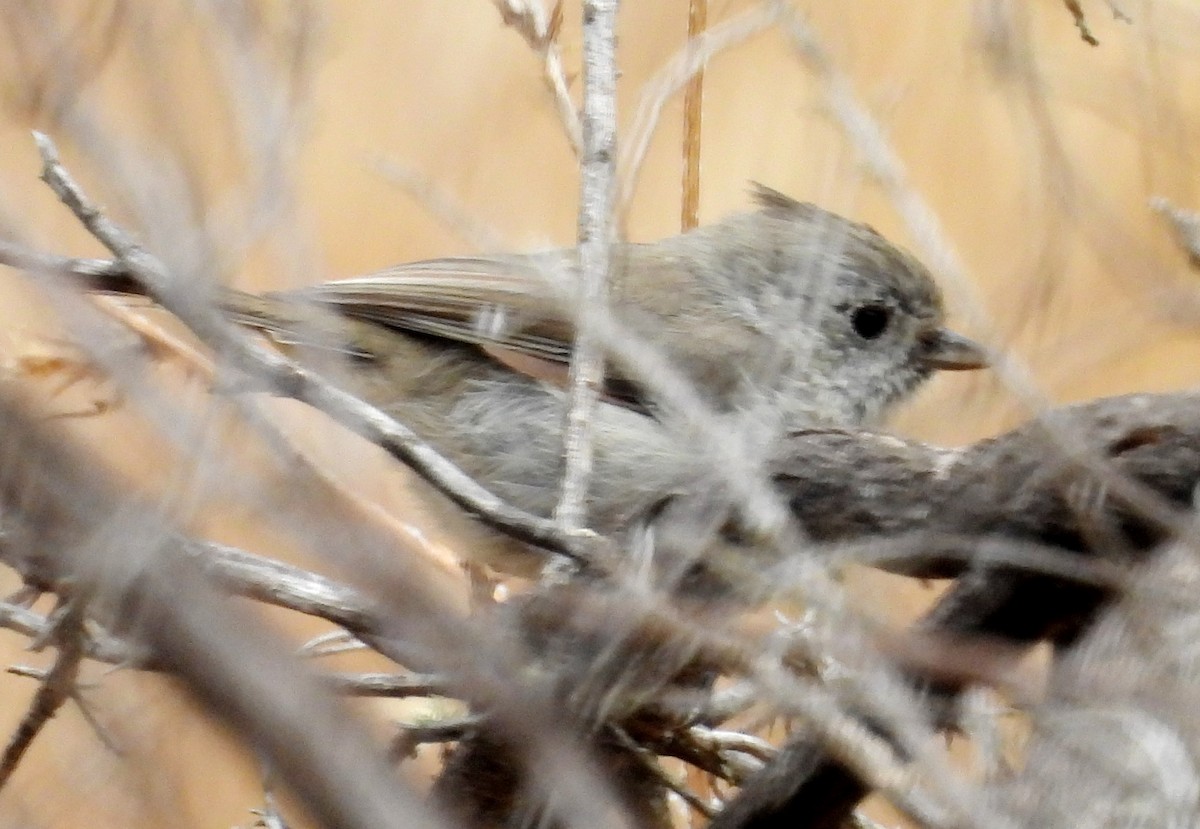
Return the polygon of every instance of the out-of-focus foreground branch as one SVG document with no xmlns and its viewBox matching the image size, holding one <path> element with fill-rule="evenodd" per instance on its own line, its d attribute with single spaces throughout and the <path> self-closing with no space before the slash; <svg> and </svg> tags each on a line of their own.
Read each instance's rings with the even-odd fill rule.
<svg viewBox="0 0 1200 829">
<path fill-rule="evenodd" d="M 774 480 L 808 537 L 792 559 L 768 561 L 763 583 L 786 584 L 789 569 L 802 559 L 859 560 L 913 576 L 963 576 L 907 639 L 879 639 L 877 652 L 903 676 L 951 695 L 970 683 L 1004 682 L 987 668 L 997 640 L 1019 648 L 1046 638 L 1068 644 L 1079 636 L 1102 604 L 1136 582 L 1134 566 L 1166 539 L 1188 533 L 1187 507 L 1200 475 L 1200 423 L 1194 394 L 1117 397 L 1052 412 L 1014 432 L 963 449 L 946 450 L 871 432 L 815 431 L 793 434 L 773 466 Z M 114 493 L 87 459 L 64 448 L 62 438 L 6 397 L 5 560 L 37 588 L 87 597 L 89 611 L 122 641 L 88 635 L 82 654 L 171 672 L 186 682 L 241 734 L 306 732 L 303 744 L 280 744 L 279 775 L 293 786 L 308 787 L 311 774 L 324 776 L 309 805 L 318 817 L 344 816 L 342 780 L 323 771 L 331 746 L 319 729 L 343 728 L 324 688 L 272 645 L 207 622 L 216 588 L 326 619 L 389 654 L 405 671 L 439 666 L 405 663 L 413 652 L 378 642 L 398 632 L 381 606 L 324 577 L 233 549 L 187 541 L 157 520 L 152 533 L 124 522 L 151 520 Z M 719 825 L 837 825 L 881 779 L 868 767 L 826 754 L 807 732 L 753 778 L 764 755 L 728 741 L 714 745 L 699 729 L 722 724 L 746 704 L 695 721 L 697 711 L 720 710 L 718 693 L 678 678 L 714 670 L 758 682 L 755 665 L 768 644 L 748 631 L 717 632 L 641 609 L 643 621 L 612 626 L 612 608 L 638 609 L 635 596 L 588 614 L 589 599 L 537 596 L 513 604 L 516 629 L 538 648 L 568 646 L 572 658 L 539 658 L 536 670 L 562 689 L 596 682 L 598 653 L 616 647 L 618 669 L 598 684 L 610 695 L 601 716 L 611 729 L 596 747 L 639 819 L 660 821 L 660 810 L 639 811 L 629 799 L 663 789 L 670 776 L 656 773 L 647 788 L 644 764 L 658 755 L 678 757 L 712 775 L 749 786 L 717 819 Z M 494 773 L 498 757 L 508 756 L 480 719 L 469 719 L 450 727 L 409 731 L 407 745 L 427 739 L 460 740 L 467 746 L 440 785 L 441 801 L 490 801 L 507 792 L 502 814 L 520 807 L 510 789 L 530 784 L 511 774 L 474 777 L 483 756 Z M 331 678 L 332 686 L 349 693 L 454 694 L 461 681 L 403 674 Z M 5 248 L 6 262 L 83 280 L 123 272 L 121 263 L 58 259 Z M 312 688 L 310 695 L 258 724 L 248 723 L 283 686 Z M 224 675 L 251 665 L 274 664 L 282 677 L 265 687 Z M 2 621 L 27 635 L 48 627 L 16 609 Z M 814 660 L 789 647 L 780 656 L 788 670 L 805 676 Z M 1084 458 L 1064 453 L 1053 437 L 1065 428 L 1088 450 Z M 249 660 L 220 651 L 221 641 L 264 650 Z M 648 673 L 630 667 L 651 653 L 665 662 Z M 890 762 L 920 766 L 897 747 Z M 378 803 L 400 795 L 374 793 L 361 803 Z M 759 700 L 778 702 L 778 690 L 760 690 Z M 156 539 L 151 552 L 129 538 Z M 96 539 L 108 539 L 105 555 L 95 555 Z M 628 739 L 651 755 L 628 754 Z M 744 550 L 754 569 L 765 563 Z M 310 707 L 330 713 L 313 721 Z M 973 659 L 955 661 L 956 647 Z"/>
<path fill-rule="evenodd" d="M 72 458 L 20 407 L 12 407 L 7 434 L 13 455 L 5 513 L 14 517 L 4 557 L 31 585 L 75 599 L 79 591 L 127 645 L 72 640 L 74 652 L 164 670 L 180 677 L 240 733 L 293 733 L 313 706 L 329 712 L 304 742 L 276 744 L 281 779 L 301 788 L 332 759 L 319 728 L 339 728 L 329 689 L 361 694 L 450 695 L 493 706 L 487 717 L 404 730 L 404 749 L 429 740 L 461 743 L 435 791 L 445 808 L 471 822 L 499 822 L 541 800 L 536 762 L 522 775 L 511 745 L 521 703 L 548 694 L 578 715 L 605 723 L 584 742 L 615 787 L 624 812 L 637 824 L 665 824 L 662 792 L 678 788 L 657 764 L 661 752 L 733 783 L 750 782 L 716 825 L 770 825 L 773 820 L 834 827 L 873 789 L 881 788 L 917 819 L 938 824 L 956 819 L 921 792 L 922 765 L 875 715 L 867 715 L 868 730 L 833 740 L 830 722 L 799 737 L 756 778 L 724 748 L 709 746 L 695 729 L 723 724 L 730 713 L 697 720 L 695 712 L 712 708 L 711 687 L 696 678 L 719 673 L 756 683 L 769 710 L 824 711 L 800 700 L 805 687 L 765 687 L 761 635 L 696 625 L 657 600 L 621 593 L 621 569 L 610 587 L 546 586 L 513 603 L 507 624 L 524 645 L 500 676 L 481 686 L 482 665 L 447 678 L 420 635 L 410 642 L 386 606 L 315 574 L 228 548 L 188 541 L 160 523 L 134 536 L 158 540 L 114 555 L 82 555 L 80 545 L 114 534 L 123 545 L 128 521 L 151 520 L 95 476 L 77 478 L 91 464 Z M 1194 394 L 1120 397 L 1047 413 L 1018 430 L 964 449 L 946 450 L 871 432 L 816 430 L 796 433 L 783 445 L 772 467 L 773 481 L 805 534 L 800 548 L 766 556 L 738 538 L 733 517 L 725 539 L 683 535 L 683 544 L 715 544 L 698 559 L 767 600 L 801 579 L 793 568 L 856 560 L 909 575 L 962 578 L 907 638 L 876 640 L 877 657 L 903 679 L 936 689 L 944 700 L 971 684 L 1005 683 L 991 665 L 1042 639 L 1069 644 L 1092 622 L 1097 608 L 1135 582 L 1131 567 L 1167 538 L 1190 535 L 1185 508 L 1200 477 L 1200 423 Z M 89 284 L 97 277 L 130 280 L 174 309 L 203 341 L 255 372 L 265 391 L 303 400 L 338 418 L 361 417 L 374 426 L 355 430 L 385 446 L 406 429 L 304 370 L 269 359 L 224 332 L 215 313 L 173 294 L 166 266 L 132 242 L 85 200 L 43 138 L 47 177 L 74 212 L 118 255 L 112 262 L 58 258 L 5 244 L 0 262 Z M 296 707 L 250 724 L 271 692 L 237 673 L 238 657 L 223 650 L 218 623 L 201 636 L 215 587 L 332 622 L 391 659 L 403 671 L 437 671 L 439 675 L 336 676 L 320 684 L 268 643 L 260 643 L 283 676 L 306 676 Z M 318 817 L 345 816 L 345 782 L 329 776 L 307 804 Z M 781 668 L 804 683 L 823 657 L 790 645 L 778 654 Z M 527 541 L 545 543 L 540 522 L 514 529 L 493 517 L 519 514 L 494 501 L 480 518 Z M 688 513 L 688 493 L 653 517 L 664 540 L 679 536 L 673 520 Z M 413 466 L 425 475 L 450 466 L 425 446 Z M 10 627 L 25 631 L 55 629 L 13 612 Z M 929 728 L 951 726 L 942 704 L 930 715 Z M 606 701 L 576 711 L 583 690 Z M 394 795 L 354 795 L 369 807 Z M 713 811 L 689 792 L 685 799 L 706 815 Z M 27 723 L 25 741 L 44 724 L 44 717 Z M 531 668 L 539 680 L 527 688 L 519 678 Z M 1069 452 L 1057 439 L 1064 431 L 1074 438 Z M 464 629 L 460 643 L 484 643 Z M 149 574 L 170 573 L 169 589 Z"/>
</svg>

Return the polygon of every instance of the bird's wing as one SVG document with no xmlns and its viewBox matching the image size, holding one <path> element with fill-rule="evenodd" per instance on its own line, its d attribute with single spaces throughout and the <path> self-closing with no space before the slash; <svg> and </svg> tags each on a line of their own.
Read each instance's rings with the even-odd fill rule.
<svg viewBox="0 0 1200 829">
<path fill-rule="evenodd" d="M 292 298 L 306 299 L 334 309 L 348 317 L 370 321 L 397 330 L 433 336 L 486 348 L 509 350 L 531 358 L 566 364 L 569 360 L 575 329 L 568 306 L 573 277 L 564 254 L 524 257 L 445 258 L 400 265 L 374 274 L 317 285 L 287 294 Z"/>
<path fill-rule="evenodd" d="M 565 386 L 576 330 L 571 308 L 576 279 L 569 253 L 553 252 L 523 256 L 455 257 L 402 264 L 370 275 L 324 283 L 285 294 L 287 298 L 308 300 L 351 318 L 368 321 L 400 331 L 435 337 L 476 346 L 506 367 L 554 385 Z M 610 370 L 604 389 L 607 400 L 644 411 L 643 393 Z"/>
<path fill-rule="evenodd" d="M 403 264 L 370 275 L 321 284 L 286 294 L 337 310 L 339 314 L 399 330 L 474 345 L 511 369 L 560 385 L 564 383 L 576 333 L 573 310 L 577 284 L 572 251 L 517 256 L 457 257 Z M 762 336 L 732 319 L 702 321 L 686 313 L 692 277 L 681 265 L 655 264 L 653 290 L 628 277 L 645 269 L 645 250 L 632 245 L 620 249 L 612 289 L 613 310 L 633 334 L 655 341 L 710 399 L 719 404 L 732 396 L 764 350 Z M 645 393 L 609 363 L 604 392 L 609 399 L 640 410 L 646 408 Z"/>
</svg>

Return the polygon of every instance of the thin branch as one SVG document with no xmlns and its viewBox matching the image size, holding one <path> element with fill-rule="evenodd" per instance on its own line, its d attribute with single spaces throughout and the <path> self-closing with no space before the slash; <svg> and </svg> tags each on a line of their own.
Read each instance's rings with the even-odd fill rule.
<svg viewBox="0 0 1200 829">
<path fill-rule="evenodd" d="M 466 715 L 461 717 L 433 720 L 417 723 L 399 724 L 399 731 L 392 740 L 388 755 L 394 760 L 400 760 L 411 757 L 418 746 L 431 743 L 445 743 L 458 742 L 474 733 L 484 721 L 483 717 L 476 715 Z"/>
<path fill-rule="evenodd" d="M 1079 0 L 1063 0 L 1063 4 L 1072 17 L 1082 39 L 1091 46 L 1098 46 L 1099 42 L 1092 33 L 1088 24 L 1083 10 Z"/>
<path fill-rule="evenodd" d="M 685 783 L 677 779 L 663 768 L 655 754 L 636 742 L 622 729 L 614 727 L 612 732 L 623 746 L 634 755 L 650 775 L 669 791 L 674 793 L 704 818 L 711 820 L 717 812 L 713 806 L 705 802 L 687 787 Z"/>
<path fill-rule="evenodd" d="M 62 165 L 53 142 L 43 133 L 33 134 L 43 160 L 43 179 L 86 228 L 113 253 L 125 271 L 142 289 L 186 324 L 202 341 L 265 385 L 265 390 L 309 404 L 380 447 L 414 470 L 471 516 L 522 541 L 578 560 L 594 560 L 598 554 L 595 543 L 561 531 L 557 523 L 519 510 L 485 489 L 412 431 L 377 408 L 340 389 L 319 376 L 231 327 L 217 312 L 174 283 L 165 265 L 134 241 L 132 237 L 110 220 L 92 203 Z"/>
<path fill-rule="evenodd" d="M 529 47 L 541 59 L 543 78 L 552 96 L 556 109 L 573 151 L 577 157 L 583 154 L 584 139 L 579 115 L 570 96 L 568 78 L 564 68 L 559 40 L 563 13 L 563 0 L 556 0 L 548 16 L 539 0 L 492 0 L 506 24 L 518 32 Z"/>
<path fill-rule="evenodd" d="M 0 395 L 0 422 L 4 436 L 0 483 L 5 529 L 0 550 L 3 560 L 31 581 L 55 589 L 71 583 L 95 596 L 88 608 L 119 616 L 125 634 L 150 652 L 152 662 L 171 674 L 211 713 L 271 761 L 317 823 L 349 827 L 389 827 L 412 821 L 431 826 L 444 826 L 407 784 L 396 779 L 366 732 L 329 690 L 245 609 L 230 602 L 175 545 L 160 508 L 144 504 L 110 479 L 77 442 L 7 396 Z"/>
<path fill-rule="evenodd" d="M 616 133 L 616 36 L 617 0 L 583 0 L 583 82 L 581 188 L 578 224 L 580 284 L 577 300 L 581 309 L 571 363 L 568 405 L 564 433 L 565 466 L 560 497 L 553 514 L 558 527 L 569 532 L 582 529 L 587 523 L 587 490 L 593 462 L 592 421 L 604 376 L 604 344 L 590 321 L 588 310 L 606 306 L 612 241 L 614 237 L 613 210 L 615 185 Z"/>
<path fill-rule="evenodd" d="M 617 203 L 623 214 L 627 211 L 639 181 L 641 169 L 651 141 L 666 105 L 715 56 L 778 24 L 788 6 L 781 0 L 771 0 L 715 25 L 691 40 L 677 53 L 644 85 L 638 108 L 619 161 L 620 179 Z"/>
<path fill-rule="evenodd" d="M 318 635 L 303 644 L 297 651 L 297 655 L 308 658 L 314 658 L 361 650 L 368 646 L 348 631 L 338 629 Z"/>
<path fill-rule="evenodd" d="M 39 613 L 17 605 L 6 603 L 0 603 L 0 626 L 35 640 L 44 639 L 51 635 L 52 626 L 50 621 Z M 106 636 L 99 638 L 87 634 L 85 629 L 83 645 L 86 657 L 102 662 L 118 665 L 139 664 L 144 657 L 133 646 L 121 640 Z"/>
<path fill-rule="evenodd" d="M 445 678 L 408 674 L 368 673 L 356 674 L 332 674 L 325 677 L 335 691 L 349 696 L 368 697 L 403 698 L 443 696 L 448 695 L 449 682 Z"/>
<path fill-rule="evenodd" d="M 768 759 L 773 759 L 778 750 L 758 737 L 733 731 L 717 731 L 700 726 L 692 726 L 683 730 L 668 732 L 661 737 L 643 741 L 660 754 L 677 758 L 709 774 L 739 786 L 754 774 L 761 770 Z"/>
<path fill-rule="evenodd" d="M 283 818 L 273 792 L 264 790 L 264 804 L 261 810 L 251 810 L 259 818 L 258 823 L 265 829 L 289 829 L 288 825 Z"/>
<path fill-rule="evenodd" d="M 687 231 L 696 227 L 699 222 L 701 138 L 704 71 L 702 66 L 689 80 L 684 95 L 682 198 L 681 230 Z M 689 44 L 704 31 L 707 25 L 708 0 L 689 0 L 688 9 L 687 35 Z"/>
<path fill-rule="evenodd" d="M 1194 268 L 1200 268 L 1200 214 L 1176 206 L 1163 196 L 1150 199 L 1150 206 L 1169 222 L 1176 242 L 1186 255 L 1189 263 Z"/>
<path fill-rule="evenodd" d="M 777 748 L 761 738 L 735 731 L 710 729 L 702 726 L 692 726 L 688 731 L 689 736 L 699 744 L 719 754 L 734 753 L 745 754 L 764 762 L 774 759 L 778 752 Z"/>
<path fill-rule="evenodd" d="M 66 600 L 65 613 L 53 623 L 52 637 L 58 648 L 58 655 L 36 691 L 29 708 L 0 757 L 0 789 L 6 784 L 38 734 L 65 702 L 72 698 L 81 662 L 85 655 L 82 601 L 77 599 Z"/>
<path fill-rule="evenodd" d="M 418 170 L 398 161 L 382 158 L 372 161 L 371 167 L 389 181 L 403 190 L 418 202 L 440 224 L 479 250 L 492 251 L 505 249 L 504 239 L 491 226 L 475 217 L 442 185 L 426 176 Z"/>
</svg>

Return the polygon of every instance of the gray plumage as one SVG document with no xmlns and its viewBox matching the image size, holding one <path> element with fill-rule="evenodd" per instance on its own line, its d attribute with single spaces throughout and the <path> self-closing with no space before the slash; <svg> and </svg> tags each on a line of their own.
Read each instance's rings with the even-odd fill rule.
<svg viewBox="0 0 1200 829">
<path fill-rule="evenodd" d="M 615 246 L 610 296 L 615 320 L 664 354 L 711 409 L 722 434 L 743 442 L 749 454 L 765 450 L 786 431 L 818 425 L 852 425 L 876 421 L 938 368 L 975 368 L 983 363 L 977 346 L 944 330 L 941 295 L 924 266 L 869 228 L 765 188 L 755 187 L 756 209 L 659 242 Z M 379 273 L 263 297 L 231 293 L 226 304 L 236 319 L 267 331 L 280 342 L 314 344 L 349 355 L 343 380 L 353 391 L 396 414 L 494 491 L 529 510 L 548 515 L 556 499 L 562 466 L 563 395 L 554 382 L 565 375 L 574 335 L 574 249 L 526 255 L 451 258 L 401 265 Z M 592 525 L 611 531 L 651 504 L 707 475 L 705 450 L 639 379 L 619 363 L 610 371 L 607 399 L 594 418 L 596 466 L 589 493 Z"/>
</svg>

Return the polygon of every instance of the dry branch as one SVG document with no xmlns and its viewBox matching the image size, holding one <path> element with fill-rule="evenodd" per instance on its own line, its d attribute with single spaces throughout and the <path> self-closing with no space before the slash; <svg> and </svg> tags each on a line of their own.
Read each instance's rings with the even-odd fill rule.
<svg viewBox="0 0 1200 829">
<path fill-rule="evenodd" d="M 68 599 L 49 632 L 58 648 L 58 654 L 51 668 L 44 674 L 28 710 L 0 757 L 0 788 L 6 785 L 35 738 L 57 712 L 75 693 L 79 668 L 85 654 L 83 624 L 84 616 L 81 601 Z"/>
<path fill-rule="evenodd" d="M 75 449 L 60 431 L 52 430 L 6 395 L 0 397 L 0 432 L 5 438 L 0 451 L 0 501 L 6 522 L 0 558 L 32 583 L 59 590 L 83 591 L 91 596 L 90 610 L 152 656 L 150 660 L 181 680 L 202 704 L 264 754 L 317 819 L 328 825 L 371 827 L 408 825 L 409 819 L 440 825 L 410 790 L 399 782 L 359 727 L 332 702 L 329 692 L 295 663 L 282 648 L 219 595 L 190 559 L 172 548 L 170 531 L 155 508 L 133 502 L 106 479 L 90 456 Z"/>
<path fill-rule="evenodd" d="M 265 390 L 309 404 L 386 450 L 414 470 L 471 515 L 526 542 L 570 557 L 587 559 L 581 538 L 561 532 L 554 522 L 520 511 L 492 494 L 426 444 L 415 433 L 378 409 L 331 385 L 328 381 L 237 331 L 210 306 L 177 285 L 164 265 L 107 217 L 93 204 L 59 161 L 57 150 L 49 137 L 39 133 L 34 135 L 43 158 L 43 179 L 87 229 L 114 254 L 124 273 L 140 290 L 167 308 L 217 353 L 227 356 L 237 367 L 265 385 Z M 62 267 L 38 268 L 45 273 L 61 273 L 69 265 L 63 260 Z M 34 263 L 36 255 L 23 255 L 18 267 Z"/>
<path fill-rule="evenodd" d="M 616 124 L 616 32 L 617 0 L 583 0 L 584 27 L 581 186 L 578 219 L 579 260 L 579 292 L 577 300 L 582 310 L 602 308 L 607 304 L 611 251 L 614 235 L 613 211 L 615 194 Z M 570 365 L 569 396 L 564 431 L 564 468 L 560 497 L 555 509 L 555 521 L 566 531 L 578 531 L 587 525 L 586 506 L 589 479 L 593 465 L 592 424 L 604 377 L 604 353 L 601 340 L 587 313 L 581 313 Z"/>
<path fill-rule="evenodd" d="M 1048 413 L 1058 429 L 1069 429 L 1102 458 L 1108 475 L 1075 465 L 1055 448 L 1051 433 L 1039 421 L 954 453 L 877 436 L 819 433 L 796 436 L 781 484 L 790 490 L 790 502 L 812 534 L 827 538 L 874 536 L 884 539 L 915 530 L 929 544 L 925 554 L 897 560 L 897 569 L 920 575 L 964 574 L 917 626 L 920 631 L 1028 646 L 1044 639 L 1067 645 L 1076 640 L 1113 596 L 1120 579 L 1106 586 L 1065 573 L 1053 575 L 1008 564 L 971 563 L 968 557 L 941 555 L 939 548 L 949 537 L 959 546 L 972 537 L 1036 542 L 1087 562 L 1093 557 L 1120 567 L 1140 562 L 1178 529 L 1188 530 L 1184 514 L 1200 481 L 1200 394 L 1137 395 L 1101 400 Z M 872 786 L 805 736 L 791 743 L 712 824 L 719 829 L 842 825 Z M 944 695 L 958 692 L 958 684 L 926 676 Z M 1148 497 L 1158 501 L 1149 515 L 1134 504 Z M 822 467 L 834 456 L 839 457 L 837 476 Z M 1092 492 L 1083 505 L 1073 493 Z"/>
<path fill-rule="evenodd" d="M 1025 645 L 1045 638 L 1068 644 L 1088 625 L 1098 608 L 1122 586 L 1128 569 L 1165 538 L 1191 530 L 1187 511 L 1200 474 L 1200 395 L 1183 394 L 1116 398 L 1050 412 L 1022 429 L 954 452 L 868 432 L 812 431 L 791 435 L 773 467 L 774 483 L 805 532 L 792 561 L 775 560 L 765 581 L 776 584 L 803 556 L 844 554 L 847 542 L 876 545 L 874 562 L 913 576 L 965 575 L 921 626 L 920 634 L 985 635 Z M 212 545 L 198 546 L 164 531 L 157 550 L 187 589 L 198 591 L 200 605 L 170 606 L 161 584 L 141 576 L 119 585 L 121 599 L 155 624 L 153 630 L 122 631 L 156 663 L 195 682 L 195 691 L 212 705 L 227 704 L 226 694 L 244 694 L 231 709 L 241 729 L 258 713 L 260 689 L 222 684 L 231 656 L 204 639 L 205 653 L 177 651 L 205 617 L 206 589 L 195 564 L 223 589 L 334 621 L 411 669 L 393 621 L 352 591 L 312 574 Z M 0 258 L 18 267 L 94 280 L 131 279 L 184 320 L 203 340 L 269 386 L 320 408 L 427 474 L 445 474 L 445 462 L 422 445 L 407 445 L 403 427 L 326 384 L 323 379 L 230 332 L 215 310 L 174 289 L 165 268 L 93 208 L 61 169 L 50 145 L 42 140 L 47 179 L 85 224 L 116 254 L 117 262 L 50 257 L 4 246 Z M 805 815 L 805 825 L 836 825 L 880 779 L 916 781 L 901 749 L 888 753 L 888 737 L 859 727 L 840 743 L 838 760 L 826 754 L 827 746 L 806 736 L 773 759 L 756 781 L 784 781 L 776 787 L 752 781 L 732 808 L 717 818 L 717 826 L 769 825 L 787 815 Z M 35 531 L 36 545 L 9 538 L 4 559 L 34 583 L 53 588 L 81 575 L 68 552 L 78 545 L 79 514 L 99 526 L 115 512 L 110 504 L 92 514 L 89 503 L 113 499 L 83 486 L 64 490 L 82 496 L 65 513 L 52 497 L 39 506 L 9 491 L 5 509 Z M 576 539 L 493 498 L 452 468 L 442 485 L 478 517 L 526 541 L 573 550 Z M 729 641 L 678 620 L 659 629 L 689 644 L 690 654 L 719 651 L 730 658 L 721 664 L 749 674 L 749 641 Z M 362 677 L 334 680 L 352 692 L 431 693 L 441 686 Z M 952 694 L 960 683 L 905 662 L 905 670 Z M 336 797 L 326 788 L 312 808 L 327 815 Z M 8 439 L 35 428 L 16 412 Z M 724 763 L 692 747 L 693 759 L 719 769 Z M 303 764 L 291 770 L 293 784 L 319 771 Z M 863 760 L 852 771 L 845 763 L 857 739 Z M 46 440 L 35 440 L 22 451 L 54 453 Z M 280 728 L 284 711 L 256 727 Z M 32 621 L 10 612 L 11 624 L 29 627 Z M 631 600 L 649 624 L 661 622 Z M 927 814 L 915 799 L 907 808 L 915 815 Z M 845 714 L 828 712 L 830 723 L 847 721 Z M 1058 440 L 1063 433 L 1073 436 L 1069 448 Z M 829 823 L 809 822 L 824 814 Z"/>
</svg>

